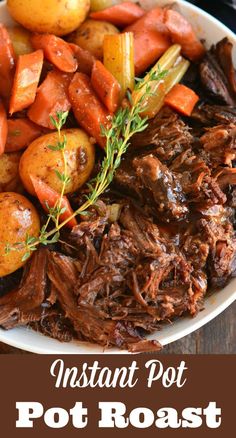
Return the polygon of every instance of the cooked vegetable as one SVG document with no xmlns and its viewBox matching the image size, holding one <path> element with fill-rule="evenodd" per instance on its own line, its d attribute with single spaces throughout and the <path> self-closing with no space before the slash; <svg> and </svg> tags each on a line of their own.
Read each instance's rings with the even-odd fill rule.
<svg viewBox="0 0 236 438">
<path fill-rule="evenodd" d="M 14 49 L 9 35 L 4 25 L 0 23 L 0 96 L 7 98 L 9 98 L 11 91 L 12 84 L 14 75 L 15 57 Z"/>
<path fill-rule="evenodd" d="M 17 119 L 7 119 L 8 129 L 8 134 L 6 143 L 5 152 L 15 152 L 26 148 L 29 144 L 43 133 L 43 129 L 38 126 L 26 118 L 21 118 Z"/>
<path fill-rule="evenodd" d="M 69 111 L 71 106 L 68 97 L 68 87 L 71 80 L 71 75 L 56 70 L 54 71 L 50 71 L 45 79 L 38 89 L 35 101 L 31 106 L 28 111 L 28 117 L 34 122 L 43 127 L 53 129 L 55 128 L 52 122 L 51 117 L 55 117 L 58 111 Z"/>
<path fill-rule="evenodd" d="M 137 87 L 139 88 L 133 92 L 132 97 L 133 102 L 137 102 L 137 101 L 142 99 L 142 116 L 147 116 L 151 118 L 155 116 L 162 106 L 164 102 L 164 98 L 168 91 L 166 91 L 166 82 L 168 75 L 168 70 L 174 65 L 176 61 L 179 56 L 181 50 L 181 46 L 176 44 L 170 47 L 150 71 L 145 77 L 141 87 Z M 147 96 L 146 90 L 148 86 L 151 90 Z M 146 93 L 146 97 L 144 100 L 142 96 Z M 172 74 L 172 78 L 176 76 Z M 177 78 L 179 76 L 176 74 Z"/>
<path fill-rule="evenodd" d="M 7 121 L 7 117 L 5 109 L 3 104 L 0 99 L 0 157 L 3 152 L 4 152 L 7 138 L 8 128 Z"/>
<path fill-rule="evenodd" d="M 9 110 L 10 114 L 20 111 L 26 108 L 34 102 L 36 94 L 38 84 L 43 64 L 43 50 L 38 50 L 29 54 L 19 56 L 17 61 L 16 72 L 14 78 Z"/>
<path fill-rule="evenodd" d="M 175 66 L 170 69 L 166 76 L 164 81 L 165 83 L 165 93 L 167 94 L 175 85 L 181 81 L 188 69 L 190 65 L 189 61 L 181 57 L 179 57 L 178 61 Z"/>
<path fill-rule="evenodd" d="M 31 176 L 31 180 L 36 194 L 41 204 L 45 211 L 49 213 L 48 208 L 52 209 L 57 207 L 64 210 L 60 215 L 60 223 L 67 219 L 72 215 L 73 215 L 73 211 L 68 200 L 66 196 L 63 196 L 61 200 L 60 196 L 61 195 L 45 183 L 42 179 L 35 177 Z M 75 218 L 72 218 L 66 225 L 70 228 L 72 228 L 78 224 Z"/>
<path fill-rule="evenodd" d="M 22 190 L 22 185 L 20 181 L 19 172 L 18 170 L 21 153 L 16 151 L 15 153 L 5 153 L 0 156 L 0 192 L 7 192 L 11 191 L 18 192 Z"/>
<path fill-rule="evenodd" d="M 121 87 L 121 99 L 125 96 L 127 89 L 132 91 L 134 87 L 134 81 L 135 77 L 134 68 L 134 51 L 133 34 L 126 32 L 118 35 L 109 35 L 105 37 L 104 42 L 104 65 L 112 74 L 116 78 L 119 83 Z"/>
<path fill-rule="evenodd" d="M 153 94 L 148 97 L 143 102 L 143 108 L 142 117 L 146 116 L 149 118 L 153 118 L 157 114 L 164 104 L 165 97 L 169 92 L 173 86 L 179 82 L 182 79 L 189 67 L 189 61 L 180 57 L 178 64 L 170 69 L 159 81 L 157 80 L 155 85 L 151 88 Z"/>
<path fill-rule="evenodd" d="M 166 9 L 164 13 L 164 22 L 170 32 L 171 38 L 173 42 L 181 45 L 182 49 L 182 53 L 192 61 L 197 61 L 201 59 L 205 53 L 205 49 L 203 45 L 199 40 L 196 35 L 190 23 L 180 14 L 176 11 L 171 9 Z"/>
<path fill-rule="evenodd" d="M 74 57 L 77 59 L 78 63 L 78 70 L 81 72 L 86 74 L 90 76 L 92 72 L 93 65 L 96 59 L 89 51 L 83 49 L 76 44 L 72 43 L 69 44 L 73 51 Z"/>
<path fill-rule="evenodd" d="M 111 23 L 119 27 L 122 27 L 130 25 L 145 14 L 145 11 L 139 6 L 134 3 L 130 2 L 126 2 L 116 5 L 112 6 L 100 11 L 96 12 L 92 12 L 90 15 L 91 18 L 97 20 L 103 20 Z"/>
<path fill-rule="evenodd" d="M 21 179 L 26 189 L 30 194 L 35 195 L 35 191 L 32 182 L 31 177 L 39 177 L 42 181 L 60 194 L 63 182 L 59 174 L 63 175 L 64 171 L 64 166 L 62 154 L 60 150 L 52 150 L 58 142 L 58 135 L 56 131 L 38 138 L 31 143 L 21 157 L 19 169 Z M 86 133 L 79 129 L 69 129 L 60 131 L 62 139 L 66 140 L 65 153 L 67 168 L 67 174 L 70 179 L 66 187 L 65 194 L 77 191 L 88 179 L 94 166 L 95 156 L 94 147 Z"/>
<path fill-rule="evenodd" d="M 119 83 L 100 61 L 96 60 L 94 64 L 92 72 L 91 81 L 93 87 L 97 94 L 100 98 L 109 111 L 113 113 L 117 110 L 120 100 L 120 96 L 121 88 Z"/>
<path fill-rule="evenodd" d="M 199 99 L 198 95 L 192 90 L 189 88 L 181 84 L 176 84 L 167 95 L 165 98 L 165 104 L 172 107 L 172 108 L 186 116 L 190 116 L 192 112 L 194 107 L 198 101 Z"/>
<path fill-rule="evenodd" d="M 136 75 L 138 76 L 146 71 L 168 48 L 171 44 L 168 31 L 166 27 L 163 23 L 164 17 L 164 9 L 157 7 L 147 13 L 133 24 L 124 29 L 127 32 L 133 32 L 134 36 L 135 71 Z"/>
<path fill-rule="evenodd" d="M 101 146 L 104 147 L 106 142 L 105 138 L 101 134 L 101 125 L 106 126 L 109 124 L 109 114 L 96 95 L 92 87 L 89 77 L 82 73 L 76 73 L 69 87 L 69 98 L 71 102 L 74 114 L 78 122 L 85 130 L 91 137 L 95 138 L 96 142 Z"/>
<path fill-rule="evenodd" d="M 93 55 L 98 59 L 102 60 L 103 56 L 103 43 L 105 35 L 113 35 L 119 33 L 118 29 L 110 23 L 102 21 L 98 21 L 90 19 L 88 19 L 69 37 L 69 41 L 78 45 L 85 50 L 89 51 Z"/>
<path fill-rule="evenodd" d="M 21 250 L 19 245 L 24 243 L 28 235 L 35 237 L 39 236 L 40 223 L 38 215 L 34 207 L 27 198 L 19 194 L 12 192 L 7 192 L 3 193 L 0 193 L 0 277 L 5 276 L 15 271 L 24 265 L 25 261 L 22 260 L 27 251 L 24 245 Z M 11 247 L 15 247 L 16 250 L 7 251 L 8 246 Z"/>
<path fill-rule="evenodd" d="M 74 57 L 73 51 L 68 43 L 62 39 L 54 35 L 50 34 L 34 34 L 31 38 L 32 45 L 36 49 L 42 49 L 46 58 L 60 70 L 67 73 L 72 73 L 76 71 L 78 66 L 77 60 Z"/>
<path fill-rule="evenodd" d="M 99 11 L 109 7 L 113 5 L 113 4 L 118 2 L 120 0 L 91 0 L 90 2 L 91 6 L 90 7 L 91 11 Z"/>
<path fill-rule="evenodd" d="M 90 4 L 90 0 L 48 0 L 44 1 L 36 0 L 7 0 L 8 9 L 12 17 L 18 22 L 26 28 L 34 32 L 46 33 L 52 33 L 59 36 L 68 34 L 76 29 L 84 20 L 88 12 Z"/>
<path fill-rule="evenodd" d="M 13 45 L 14 51 L 17 56 L 22 55 L 33 52 L 33 48 L 32 45 L 30 41 L 31 33 L 27 30 L 24 28 L 20 26 L 14 26 L 8 28 L 8 32 Z"/>
</svg>

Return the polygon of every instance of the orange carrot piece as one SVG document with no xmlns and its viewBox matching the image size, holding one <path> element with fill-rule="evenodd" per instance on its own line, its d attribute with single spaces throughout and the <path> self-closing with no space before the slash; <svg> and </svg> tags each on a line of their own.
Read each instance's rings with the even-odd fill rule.
<svg viewBox="0 0 236 438">
<path fill-rule="evenodd" d="M 190 23 L 180 14 L 178 12 L 171 9 L 166 9 L 165 11 L 164 22 L 168 29 L 170 33 L 172 41 L 182 46 L 182 53 L 188 58 L 193 61 L 197 61 L 201 59 L 205 53 L 205 49 L 203 45 L 199 40 L 196 35 Z"/>
<path fill-rule="evenodd" d="M 111 113 L 113 113 L 117 110 L 120 100 L 120 96 L 121 88 L 119 83 L 114 77 L 98 59 L 94 64 L 91 77 L 91 82 L 94 89 L 101 100 Z"/>
<path fill-rule="evenodd" d="M 164 9 L 157 7 L 148 12 L 133 24 L 124 29 L 127 32 L 133 32 L 134 36 L 135 67 L 135 72 L 137 76 L 145 72 L 153 63 L 157 61 L 162 54 L 170 47 L 171 43 L 168 31 L 164 23 Z"/>
<path fill-rule="evenodd" d="M 110 114 L 109 113 L 100 101 L 96 95 L 92 87 L 89 77 L 82 73 L 76 73 L 69 87 L 69 98 L 73 108 L 74 114 L 79 124 L 84 128 L 87 133 L 93 137 L 100 146 L 104 148 L 106 144 L 106 140 L 101 134 L 101 125 L 106 126 L 110 123 L 109 118 Z"/>
<path fill-rule="evenodd" d="M 93 65 L 96 59 L 90 52 L 83 49 L 79 46 L 73 43 L 69 43 L 70 46 L 73 51 L 74 55 L 78 62 L 78 70 L 81 72 L 86 74 L 90 76 L 92 72 Z"/>
<path fill-rule="evenodd" d="M 31 180 L 36 194 L 42 206 L 47 213 L 49 208 L 54 208 L 60 200 L 60 194 L 59 194 L 42 180 L 39 178 L 31 175 Z M 72 214 L 73 216 L 73 211 L 67 197 L 63 196 L 61 204 L 61 208 L 66 210 L 60 215 L 60 222 L 63 222 L 68 219 Z M 76 218 L 72 218 L 66 225 L 67 227 L 72 228 L 78 224 Z"/>
<path fill-rule="evenodd" d="M 0 23 L 0 95 L 5 98 L 9 98 L 10 96 L 12 85 L 14 74 L 15 59 L 15 55 L 12 43 L 9 35 L 4 25 Z"/>
<path fill-rule="evenodd" d="M 192 90 L 189 88 L 181 84 L 176 84 L 165 97 L 165 104 L 171 107 L 182 114 L 186 116 L 190 116 L 192 112 L 194 107 L 198 101 L 199 99 L 198 95 Z"/>
<path fill-rule="evenodd" d="M 54 35 L 48 34 L 34 34 L 31 38 L 31 43 L 35 49 L 42 49 L 44 52 L 45 58 L 53 64 L 60 70 L 67 73 L 72 73 L 76 71 L 78 67 L 78 63 L 74 56 L 73 50 L 67 42 L 60 38 Z"/>
<path fill-rule="evenodd" d="M 123 2 L 125 3 L 118 4 L 100 11 L 90 13 L 90 16 L 92 19 L 110 22 L 111 23 L 119 27 L 124 27 L 130 25 L 145 14 L 145 11 L 139 6 L 131 2 Z"/>
<path fill-rule="evenodd" d="M 14 152 L 25 149 L 30 143 L 44 133 L 42 128 L 36 125 L 26 118 L 21 118 L 17 119 L 8 119 L 7 124 L 8 122 L 8 134 L 6 143 L 5 152 Z"/>
<path fill-rule="evenodd" d="M 7 137 L 8 128 L 7 121 L 7 117 L 5 109 L 3 104 L 0 100 L 0 155 L 4 153 Z"/>
<path fill-rule="evenodd" d="M 56 70 L 48 73 L 45 79 L 38 89 L 35 101 L 31 106 L 28 111 L 28 116 L 30 120 L 39 125 L 51 129 L 55 129 L 49 116 L 55 117 L 58 111 L 66 112 L 70 110 L 71 106 L 70 102 L 68 98 L 68 87 L 70 82 L 72 78 L 72 74 L 67 74 Z"/>
<path fill-rule="evenodd" d="M 37 51 L 27 54 L 19 56 L 17 62 L 16 70 L 14 78 L 12 93 L 10 101 L 10 108 L 9 110 L 10 114 L 20 111 L 28 107 L 34 102 L 43 64 L 43 50 L 37 50 Z"/>
</svg>

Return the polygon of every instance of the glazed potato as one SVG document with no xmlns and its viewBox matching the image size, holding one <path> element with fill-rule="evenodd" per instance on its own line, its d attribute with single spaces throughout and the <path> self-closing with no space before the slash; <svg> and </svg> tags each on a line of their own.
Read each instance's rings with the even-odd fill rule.
<svg viewBox="0 0 236 438">
<path fill-rule="evenodd" d="M 38 138 L 32 142 L 23 154 L 20 161 L 19 170 L 21 179 L 26 189 L 30 194 L 35 195 L 34 189 L 31 180 L 30 176 L 38 177 L 55 190 L 60 193 L 62 187 L 62 183 L 54 170 L 64 173 L 63 155 L 61 151 L 50 150 L 49 145 L 56 146 L 58 139 L 57 131 Z M 94 146 L 85 132 L 79 129 L 67 129 L 61 131 L 61 135 L 66 137 L 67 141 L 65 151 L 67 166 L 67 174 L 70 178 L 69 182 L 66 186 L 65 194 L 74 192 L 86 182 L 89 177 L 94 166 L 95 156 Z"/>
<path fill-rule="evenodd" d="M 90 7 L 90 0 L 43 0 L 45 1 L 37 0 L 7 0 L 7 4 L 10 15 L 19 23 L 26 28 L 34 32 L 47 33 L 51 33 L 60 36 L 73 32 L 85 19 Z"/>
<path fill-rule="evenodd" d="M 12 248 L 16 243 L 20 242 L 24 245 L 27 234 L 34 237 L 38 237 L 40 230 L 40 222 L 38 214 L 33 205 L 22 195 L 12 192 L 6 192 L 4 193 L 0 193 L 0 277 L 5 276 L 15 271 L 24 265 L 25 262 L 21 260 L 26 252 L 27 251 L 23 248 L 17 251 L 11 250 L 6 254 L 6 245 Z"/>
<path fill-rule="evenodd" d="M 34 50 L 31 44 L 30 39 L 31 33 L 27 30 L 22 27 L 22 26 L 14 26 L 8 28 L 8 32 L 10 36 L 14 49 L 15 53 L 17 56 L 22 55 L 29 53 L 30 53 Z"/>
<path fill-rule="evenodd" d="M 71 35 L 69 37 L 69 41 L 73 43 L 78 45 L 84 49 L 90 52 L 97 58 L 101 60 L 103 59 L 103 42 L 105 35 L 112 34 L 116 34 L 120 31 L 113 25 L 107 22 L 88 19 Z"/>
<path fill-rule="evenodd" d="M 19 192 L 21 185 L 19 174 L 19 165 L 21 154 L 22 153 L 16 152 L 14 153 L 5 153 L 0 156 L 0 192 L 16 191 Z"/>
</svg>

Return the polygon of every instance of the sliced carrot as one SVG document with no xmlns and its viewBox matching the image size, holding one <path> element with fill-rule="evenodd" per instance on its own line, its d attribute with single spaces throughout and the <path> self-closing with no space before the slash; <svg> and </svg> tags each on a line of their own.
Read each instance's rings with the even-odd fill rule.
<svg viewBox="0 0 236 438">
<path fill-rule="evenodd" d="M 47 207 L 52 208 L 56 207 L 60 199 L 60 194 L 58 193 L 44 182 L 44 181 L 37 177 L 31 176 L 31 180 L 36 194 L 42 206 L 47 213 L 49 208 Z M 63 222 L 73 215 L 73 211 L 67 197 L 63 196 L 61 203 L 61 208 L 66 210 L 60 215 L 60 222 Z M 70 228 L 72 228 L 77 225 L 76 218 L 72 218 L 66 225 Z"/>
<path fill-rule="evenodd" d="M 15 152 L 24 149 L 34 140 L 38 137 L 43 134 L 43 129 L 36 125 L 26 118 L 20 118 L 18 119 L 8 119 L 7 124 L 8 122 L 8 133 L 6 145 L 5 152 Z"/>
<path fill-rule="evenodd" d="M 91 77 L 91 82 L 94 89 L 101 100 L 111 113 L 114 113 L 117 109 L 120 101 L 121 89 L 120 85 L 114 77 L 98 59 L 94 64 Z"/>
<path fill-rule="evenodd" d="M 170 33 L 171 38 L 173 42 L 182 45 L 182 53 L 192 61 L 197 61 L 201 59 L 205 53 L 205 49 L 203 45 L 199 40 L 196 35 L 190 23 L 180 14 L 176 11 L 171 9 L 165 9 L 164 16 L 164 22 L 167 28 Z"/>
<path fill-rule="evenodd" d="M 50 117 L 55 117 L 58 111 L 66 112 L 70 110 L 71 106 L 70 102 L 68 98 L 68 87 L 70 82 L 72 78 L 72 74 L 67 74 L 56 70 L 48 73 L 46 78 L 43 82 L 38 89 L 35 101 L 31 106 L 28 111 L 28 116 L 30 120 L 37 124 L 46 128 L 55 129 Z"/>
<path fill-rule="evenodd" d="M 79 46 L 73 43 L 69 43 L 70 46 L 73 51 L 74 55 L 78 62 L 78 70 L 81 72 L 86 74 L 90 76 L 92 71 L 93 65 L 96 59 L 90 52 L 83 49 Z"/>
<path fill-rule="evenodd" d="M 124 29 L 127 32 L 133 32 L 134 36 L 135 67 L 135 71 L 138 76 L 143 73 L 171 46 L 171 42 L 167 28 L 164 23 L 164 9 L 157 7 L 147 13 L 133 24 Z"/>
<path fill-rule="evenodd" d="M 198 95 L 192 90 L 189 88 L 181 84 L 176 84 L 166 96 L 165 99 L 165 104 L 171 107 L 182 114 L 186 116 L 190 116 L 192 112 L 194 107 L 198 101 L 199 99 Z"/>
<path fill-rule="evenodd" d="M 96 141 L 101 147 L 105 147 L 106 142 L 105 138 L 101 134 L 101 125 L 108 126 L 110 122 L 109 119 L 110 114 L 109 113 L 100 101 L 96 95 L 92 87 L 89 77 L 82 73 L 76 73 L 69 87 L 69 98 L 73 108 L 74 114 L 78 122 Z"/>
<path fill-rule="evenodd" d="M 90 13 L 90 16 L 92 19 L 110 22 L 111 23 L 119 27 L 122 27 L 130 25 L 145 14 L 145 11 L 139 6 L 131 2 L 123 2 L 125 3 L 118 4 L 100 11 Z"/>
<path fill-rule="evenodd" d="M 54 35 L 48 34 L 34 34 L 31 38 L 31 43 L 35 49 L 42 49 L 46 58 L 60 70 L 67 73 L 72 73 L 76 71 L 78 67 L 78 63 L 74 56 L 73 50 L 67 42 L 60 38 Z"/>
<path fill-rule="evenodd" d="M 12 43 L 9 35 L 4 25 L 0 23 L 0 95 L 5 98 L 9 98 L 13 81 L 14 73 L 15 59 L 15 55 Z"/>
<path fill-rule="evenodd" d="M 18 57 L 15 75 L 14 78 L 12 93 L 10 101 L 10 108 L 9 110 L 10 114 L 20 111 L 28 107 L 34 102 L 39 81 L 42 69 L 43 63 L 43 50 L 38 50 L 29 54 L 21 55 Z"/>
<path fill-rule="evenodd" d="M 0 155 L 4 153 L 7 137 L 8 128 L 7 121 L 7 117 L 5 109 L 3 104 L 0 100 Z"/>
</svg>

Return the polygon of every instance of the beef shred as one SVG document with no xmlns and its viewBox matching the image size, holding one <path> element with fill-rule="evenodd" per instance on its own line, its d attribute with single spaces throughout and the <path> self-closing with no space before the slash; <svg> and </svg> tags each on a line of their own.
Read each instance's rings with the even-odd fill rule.
<svg viewBox="0 0 236 438">
<path fill-rule="evenodd" d="M 235 104 L 236 86 L 235 73 L 231 58 L 232 44 L 225 38 L 210 50 L 202 61 L 196 78 L 197 65 L 185 80 L 201 87 L 200 97 L 207 91 L 207 101 L 202 100 L 189 119 L 184 119 L 175 112 L 165 107 L 150 121 L 146 130 L 134 136 L 128 151 L 121 164 L 109 189 L 97 203 L 71 232 L 64 231 L 60 244 L 53 248 L 39 248 L 24 269 L 23 275 L 19 272 L 0 281 L 0 325 L 6 329 L 19 325 L 27 324 L 47 335 L 64 342 L 74 339 L 98 344 L 104 347 L 114 346 L 134 352 L 160 350 L 160 343 L 146 337 L 181 315 L 196 315 L 204 306 L 204 298 L 210 289 L 223 288 L 236 272 L 236 239 L 234 227 L 234 215 L 236 204 L 236 113 Z"/>
</svg>

